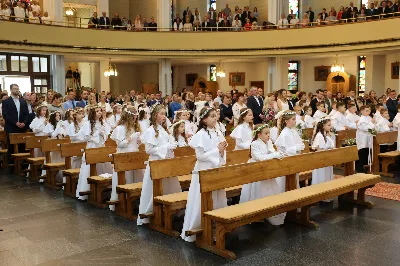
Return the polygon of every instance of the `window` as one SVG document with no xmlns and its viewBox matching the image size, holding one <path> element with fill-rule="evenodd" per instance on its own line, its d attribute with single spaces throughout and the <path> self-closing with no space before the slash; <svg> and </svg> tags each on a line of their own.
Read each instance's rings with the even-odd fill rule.
<svg viewBox="0 0 400 266">
<path fill-rule="evenodd" d="M 7 56 L 5 55 L 0 55 L 0 71 L 7 71 Z"/>
<path fill-rule="evenodd" d="M 293 14 L 295 14 L 299 19 L 299 13 L 298 15 L 299 9 L 299 0 L 289 0 L 289 15 L 292 9 L 293 10 Z"/>
<path fill-rule="evenodd" d="M 214 0 L 210 0 L 210 7 L 212 7 L 215 12 L 216 9 L 216 2 L 218 1 Z"/>
<path fill-rule="evenodd" d="M 217 76 L 216 73 L 217 73 L 216 69 L 216 65 L 210 65 L 209 71 L 210 73 L 210 81 L 216 81 Z"/>
<path fill-rule="evenodd" d="M 369 5 L 371 1 L 369 0 L 361 0 L 361 4 L 365 4 L 366 8 L 369 8 Z"/>
<path fill-rule="evenodd" d="M 289 61 L 288 66 L 288 90 L 292 91 L 296 91 L 298 90 L 299 78 L 298 76 L 299 72 L 299 68 L 300 64 L 299 61 Z"/>
<path fill-rule="evenodd" d="M 366 56 L 359 56 L 358 59 L 358 64 L 359 62 L 358 69 L 359 70 L 358 73 L 359 73 L 358 78 L 358 95 L 360 96 L 364 96 L 365 92 L 366 84 Z"/>
</svg>

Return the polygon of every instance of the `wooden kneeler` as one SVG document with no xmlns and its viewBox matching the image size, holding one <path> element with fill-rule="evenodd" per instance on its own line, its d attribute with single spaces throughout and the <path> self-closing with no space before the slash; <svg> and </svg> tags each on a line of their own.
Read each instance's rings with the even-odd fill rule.
<svg viewBox="0 0 400 266">
<path fill-rule="evenodd" d="M 46 139 L 48 139 L 48 136 L 31 136 L 26 138 L 26 149 L 30 149 L 30 154 L 31 154 L 30 158 L 27 159 L 27 161 L 30 165 L 30 172 L 29 179 L 34 182 L 38 182 L 40 178 L 41 179 L 46 177 L 39 176 L 41 177 L 38 177 L 38 171 L 41 166 L 43 166 L 45 159 L 45 157 L 34 157 L 34 149 L 41 149 L 42 144 L 41 142 Z"/>
<path fill-rule="evenodd" d="M 103 193 L 111 190 L 112 178 L 104 178 L 97 175 L 96 164 L 101 163 L 113 163 L 113 158 L 112 154 L 116 153 L 116 147 L 112 146 L 108 147 L 94 148 L 89 149 L 85 149 L 85 154 L 86 164 L 90 165 L 90 176 L 87 180 L 90 186 L 90 191 L 79 192 L 81 196 L 88 195 L 88 203 L 97 207 L 101 208 L 105 208 L 108 206 L 103 200 Z"/>
<path fill-rule="evenodd" d="M 61 144 L 70 143 L 70 138 L 64 138 L 62 139 L 46 139 L 41 141 L 42 145 L 42 150 L 45 154 L 46 162 L 43 166 L 46 171 L 46 175 L 45 186 L 56 190 L 61 188 L 65 184 L 61 183 L 57 183 L 56 178 L 57 173 L 61 170 L 65 170 L 65 162 L 51 162 L 51 158 L 50 153 L 53 152 L 61 152 Z"/>
<path fill-rule="evenodd" d="M 61 155 L 65 160 L 65 170 L 63 170 L 63 173 L 66 178 L 66 182 L 64 188 L 64 194 L 72 198 L 76 198 L 76 191 L 80 170 L 80 168 L 73 169 L 71 165 L 72 161 L 72 157 L 82 157 L 87 144 L 86 142 L 81 142 L 77 143 L 65 143 L 61 144 Z"/>
<path fill-rule="evenodd" d="M 24 144 L 26 141 L 26 137 L 30 136 L 34 136 L 34 132 L 28 132 L 24 133 L 12 133 L 9 135 L 10 139 L 10 145 L 14 145 L 14 154 L 11 154 L 12 159 L 13 157 L 14 163 L 14 173 L 18 175 L 24 175 L 22 170 L 22 162 L 28 158 L 29 158 L 31 154 L 24 151 L 19 151 L 18 149 L 18 145 L 20 144 Z"/>
</svg>

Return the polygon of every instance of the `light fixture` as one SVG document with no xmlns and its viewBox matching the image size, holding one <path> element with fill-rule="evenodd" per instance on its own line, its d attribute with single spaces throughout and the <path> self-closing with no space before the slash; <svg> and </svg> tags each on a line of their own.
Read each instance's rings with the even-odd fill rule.
<svg viewBox="0 0 400 266">
<path fill-rule="evenodd" d="M 74 14 L 74 10 L 73 12 L 72 8 L 70 8 L 66 10 L 66 15 L 68 16 L 72 16 Z"/>
<path fill-rule="evenodd" d="M 104 72 L 104 76 L 107 77 L 114 76 L 118 76 L 118 74 L 117 69 L 115 63 L 114 66 L 111 64 L 111 57 L 110 59 L 108 69 L 107 68 Z"/>
<path fill-rule="evenodd" d="M 344 72 L 345 68 L 344 70 L 344 64 L 340 65 L 339 63 L 339 59 L 337 53 L 333 63 L 331 67 L 331 72 Z"/>
<path fill-rule="evenodd" d="M 219 63 L 216 67 L 216 75 L 219 77 L 224 78 L 225 76 L 225 71 L 222 66 L 221 61 L 219 61 Z"/>
</svg>

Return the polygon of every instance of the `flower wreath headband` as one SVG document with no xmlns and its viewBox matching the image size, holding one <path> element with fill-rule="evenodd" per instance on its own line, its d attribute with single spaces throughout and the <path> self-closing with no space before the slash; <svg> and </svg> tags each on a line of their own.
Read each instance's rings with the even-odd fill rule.
<svg viewBox="0 0 400 266">
<path fill-rule="evenodd" d="M 179 125 L 183 123 L 185 123 L 185 121 L 183 120 L 179 120 L 181 121 L 176 122 L 170 126 L 170 128 L 174 128 Z"/>
<path fill-rule="evenodd" d="M 324 116 L 326 117 L 321 118 L 318 122 L 319 125 L 324 123 L 325 121 L 330 120 L 330 117 L 328 116 Z"/>
<path fill-rule="evenodd" d="M 263 125 L 254 130 L 253 131 L 253 136 L 254 136 L 261 132 L 263 129 L 268 128 L 269 128 L 268 124 L 263 124 Z"/>
<path fill-rule="evenodd" d="M 275 115 L 275 119 L 278 119 L 282 117 L 283 116 L 291 115 L 295 115 L 297 114 L 293 111 L 289 110 L 283 110 L 279 112 Z"/>
<path fill-rule="evenodd" d="M 200 114 L 199 118 L 200 120 L 204 118 L 210 111 L 214 110 L 214 108 L 209 107 L 201 114 Z"/>
<path fill-rule="evenodd" d="M 158 102 L 157 102 L 151 106 L 150 110 L 151 114 L 157 107 L 157 106 L 161 106 L 162 105 Z"/>
<path fill-rule="evenodd" d="M 133 116 L 137 116 L 138 114 L 138 112 L 136 112 L 138 111 L 134 112 L 127 110 L 125 110 L 125 112 Z"/>
<path fill-rule="evenodd" d="M 52 115 L 58 113 L 61 115 L 61 112 L 56 110 L 56 111 L 51 112 L 50 115 Z"/>
<path fill-rule="evenodd" d="M 241 116 L 251 110 L 252 109 L 248 108 L 247 109 L 240 113 L 239 115 Z"/>
</svg>

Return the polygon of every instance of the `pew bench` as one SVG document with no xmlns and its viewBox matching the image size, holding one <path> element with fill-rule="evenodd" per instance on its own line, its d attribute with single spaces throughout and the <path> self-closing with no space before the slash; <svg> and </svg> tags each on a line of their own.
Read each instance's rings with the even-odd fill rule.
<svg viewBox="0 0 400 266">
<path fill-rule="evenodd" d="M 359 204 L 364 204 L 369 207 L 373 205 L 365 201 L 364 197 L 365 189 L 374 185 L 380 181 L 380 176 L 368 174 L 355 174 L 339 179 L 333 180 L 316 185 L 306 187 L 267 197 L 215 210 L 209 211 L 204 213 L 205 218 L 210 220 L 216 223 L 216 243 L 210 251 L 229 259 L 235 259 L 236 255 L 232 252 L 225 249 L 225 237 L 226 233 L 230 232 L 241 226 L 262 220 L 281 213 L 291 211 L 296 209 L 302 207 L 299 219 L 300 224 L 317 227 L 316 223 L 309 220 L 309 216 L 306 212 L 310 206 L 322 200 L 329 199 L 336 196 L 341 196 L 347 193 L 351 193 L 355 190 L 359 190 L 358 198 L 355 202 Z M 205 246 L 208 250 L 211 247 Z"/>
<path fill-rule="evenodd" d="M 40 178 L 41 179 L 42 179 L 46 178 L 41 176 L 38 176 L 38 170 L 44 165 L 45 161 L 45 157 L 33 157 L 35 156 L 34 151 L 36 149 L 41 149 L 41 142 L 46 139 L 48 139 L 48 136 L 31 136 L 26 138 L 26 149 L 30 149 L 31 158 L 27 158 L 26 160 L 27 162 L 30 166 L 29 179 L 34 182 L 38 182 Z"/>
<path fill-rule="evenodd" d="M 381 164 L 381 172 L 379 172 L 379 174 L 384 176 L 393 177 L 394 175 L 390 173 L 389 172 L 389 165 L 390 165 L 394 163 L 400 159 L 400 151 L 391 151 L 389 152 L 383 153 L 379 153 L 378 156 L 379 159 Z"/>
<path fill-rule="evenodd" d="M 173 237 L 179 237 L 180 233 L 172 228 L 173 216 L 179 211 L 185 209 L 187 200 L 188 192 L 186 191 L 167 195 L 163 195 L 162 188 L 162 179 L 175 176 L 180 176 L 184 175 L 191 178 L 191 173 L 196 162 L 196 156 L 189 156 L 165 160 L 152 161 L 150 162 L 151 170 L 151 177 L 153 181 L 153 201 L 154 203 L 153 212 L 138 215 L 143 218 L 150 218 L 150 228 L 158 231 Z M 249 158 L 249 150 L 227 151 L 227 165 L 232 165 L 246 163 Z M 240 197 L 241 186 L 235 186 L 227 189 L 226 188 L 227 198 Z"/>
<path fill-rule="evenodd" d="M 309 209 L 317 202 L 340 195 L 340 199 L 372 208 L 373 204 L 365 200 L 365 190 L 380 182 L 380 175 L 354 174 L 354 161 L 358 159 L 357 146 L 348 147 L 299 155 L 259 162 L 229 166 L 209 170 L 199 171 L 201 199 L 201 227 L 185 232 L 186 236 L 196 234 L 196 245 L 199 247 L 229 259 L 235 259 L 236 255 L 232 252 L 225 249 L 225 234 L 237 228 L 287 211 L 285 222 L 292 222 L 312 228 L 317 228 L 317 224 L 310 220 Z M 212 192 L 221 189 L 275 178 L 280 176 L 286 176 L 286 192 L 219 209 L 213 210 Z M 297 189 L 296 173 L 344 163 L 344 171 L 345 177 L 315 185 Z M 358 190 L 357 199 L 354 199 L 354 190 Z M 213 225 L 216 224 L 215 243 Z M 301 208 L 301 212 L 297 213 L 297 208 Z"/>
<path fill-rule="evenodd" d="M 373 137 L 373 148 L 372 161 L 371 172 L 376 174 L 380 174 L 386 176 L 394 176 L 388 173 L 388 166 L 393 163 L 397 156 L 397 151 L 391 152 L 387 152 L 385 156 L 383 153 L 380 153 L 380 145 L 383 144 L 392 143 L 397 142 L 398 130 L 393 131 L 378 133 Z M 382 157 L 382 171 L 380 171 L 380 160 Z"/>
<path fill-rule="evenodd" d="M 45 155 L 46 163 L 42 166 L 46 171 L 45 186 L 57 190 L 64 186 L 64 182 L 57 182 L 56 177 L 59 172 L 65 169 L 65 162 L 51 162 L 51 152 L 61 152 L 61 144 L 70 143 L 70 138 L 64 138 L 62 139 L 46 139 L 41 141 L 42 146 L 41 147 L 42 151 Z"/>
<path fill-rule="evenodd" d="M 28 132 L 26 133 L 13 133 L 9 134 L 10 141 L 10 145 L 14 145 L 14 154 L 11 154 L 11 158 L 13 159 L 14 163 L 14 173 L 18 175 L 25 175 L 25 172 L 29 171 L 28 170 L 22 171 L 22 162 L 26 160 L 27 158 L 31 157 L 31 153 L 29 152 L 23 152 L 18 150 L 19 143 L 20 144 L 25 144 L 26 140 L 26 138 L 30 136 L 34 136 L 34 132 Z"/>
</svg>

